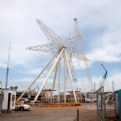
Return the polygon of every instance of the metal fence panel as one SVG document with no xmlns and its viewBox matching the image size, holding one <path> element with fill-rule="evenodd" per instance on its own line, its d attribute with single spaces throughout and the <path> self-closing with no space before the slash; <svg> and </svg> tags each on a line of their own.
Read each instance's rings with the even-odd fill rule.
<svg viewBox="0 0 121 121">
<path fill-rule="evenodd" d="M 101 88 L 97 90 L 96 95 L 97 93 L 97 114 L 100 120 L 101 121 L 105 121 L 106 113 L 105 99 L 104 88 L 105 87 L 101 87 Z"/>
<path fill-rule="evenodd" d="M 118 93 L 118 109 L 119 117 L 121 120 L 121 90 L 119 90 Z"/>
</svg>

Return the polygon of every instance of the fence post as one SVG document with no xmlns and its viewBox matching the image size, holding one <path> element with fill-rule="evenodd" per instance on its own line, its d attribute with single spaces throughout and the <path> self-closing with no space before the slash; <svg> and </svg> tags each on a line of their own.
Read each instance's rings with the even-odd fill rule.
<svg viewBox="0 0 121 121">
<path fill-rule="evenodd" d="M 77 108 L 77 121 L 79 121 L 79 108 Z"/>
</svg>

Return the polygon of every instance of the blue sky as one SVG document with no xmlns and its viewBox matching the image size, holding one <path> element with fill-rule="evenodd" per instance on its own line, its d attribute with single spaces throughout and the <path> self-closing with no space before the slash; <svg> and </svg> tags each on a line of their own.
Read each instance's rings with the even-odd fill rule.
<svg viewBox="0 0 121 121">
<path fill-rule="evenodd" d="M 108 91 L 112 89 L 112 81 L 114 81 L 115 86 L 115 90 L 120 89 L 121 87 L 121 42 L 121 13 L 120 15 L 121 7 L 121 0 L 103 0 L 99 1 L 95 0 L 53 0 L 49 1 L 45 0 L 20 0 L 22 1 L 14 0 L 1 0 L 0 3 L 0 48 L 0 79 L 4 87 L 5 83 L 5 79 L 7 62 L 9 41 L 11 40 L 11 48 L 10 65 L 9 80 L 9 85 L 18 85 L 20 90 L 25 89 L 27 86 L 34 78 L 49 60 L 52 56 L 52 54 L 41 53 L 37 52 L 33 52 L 26 49 L 27 47 L 31 46 L 44 44 L 48 43 L 48 41 L 37 24 L 35 19 L 38 18 L 42 21 L 48 26 L 56 33 L 62 37 L 65 38 L 71 37 L 75 35 L 74 27 L 74 23 L 73 19 L 78 18 L 79 25 L 81 32 L 84 44 L 86 55 L 90 59 L 89 65 L 93 82 L 96 82 L 97 88 L 104 72 L 100 64 L 103 63 L 108 71 L 108 77 L 105 83 L 105 87 Z M 86 88 L 87 83 L 84 80 L 83 87 L 81 82 L 79 81 L 74 84 L 77 89 L 81 87 Z M 39 81 L 43 79 L 46 75 L 47 71 L 43 75 L 37 82 L 40 86 Z M 48 83 L 48 88 L 52 81 L 52 80 L 51 77 Z M 75 74 L 77 71 L 77 67 L 75 63 L 74 67 L 75 69 Z"/>
</svg>

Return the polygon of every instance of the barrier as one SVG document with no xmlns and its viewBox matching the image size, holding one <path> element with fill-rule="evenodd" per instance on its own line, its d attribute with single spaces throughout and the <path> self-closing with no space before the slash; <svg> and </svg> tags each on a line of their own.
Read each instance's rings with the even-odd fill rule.
<svg viewBox="0 0 121 121">
<path fill-rule="evenodd" d="M 79 102 L 75 102 L 73 103 L 46 103 L 48 104 L 40 103 L 37 105 L 40 107 L 63 107 L 76 106 L 81 106 L 81 103 Z"/>
</svg>

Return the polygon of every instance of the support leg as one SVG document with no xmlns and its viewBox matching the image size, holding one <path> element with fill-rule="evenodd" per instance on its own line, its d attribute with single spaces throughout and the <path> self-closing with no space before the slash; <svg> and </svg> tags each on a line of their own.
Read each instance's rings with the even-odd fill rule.
<svg viewBox="0 0 121 121">
<path fill-rule="evenodd" d="M 64 103 L 66 103 L 66 80 L 67 82 L 66 78 L 67 80 L 66 75 L 66 63 L 65 56 L 65 52 L 64 55 Z"/>
<path fill-rule="evenodd" d="M 66 50 L 65 48 L 65 53 L 66 61 L 67 65 L 70 78 L 71 82 L 72 90 L 73 90 L 74 98 L 75 102 L 77 102 L 77 100 L 74 87 L 73 82 L 73 77 L 71 71 L 70 65 L 68 61 L 67 56 Z"/>
<path fill-rule="evenodd" d="M 57 55 L 59 53 L 57 52 L 48 63 L 40 72 L 37 76 L 32 82 L 31 84 L 30 82 L 30 85 L 28 87 L 21 95 L 18 99 L 17 101 L 19 101 L 27 91 L 36 81 L 44 71 L 53 60 Z"/>
<path fill-rule="evenodd" d="M 59 59 L 58 66 L 58 103 L 60 103 L 60 61 Z"/>
<path fill-rule="evenodd" d="M 63 48 L 59 53 L 59 54 L 51 68 L 48 74 L 47 75 L 47 76 L 44 80 L 41 87 L 36 96 L 34 100 L 34 103 L 36 101 L 42 90 L 47 81 L 55 67 L 59 60 L 64 50 Z"/>
<path fill-rule="evenodd" d="M 53 82 L 51 95 L 51 103 L 52 101 L 53 92 L 55 85 L 56 77 L 57 75 L 58 63 L 57 63 L 55 71 L 54 79 Z"/>
</svg>

